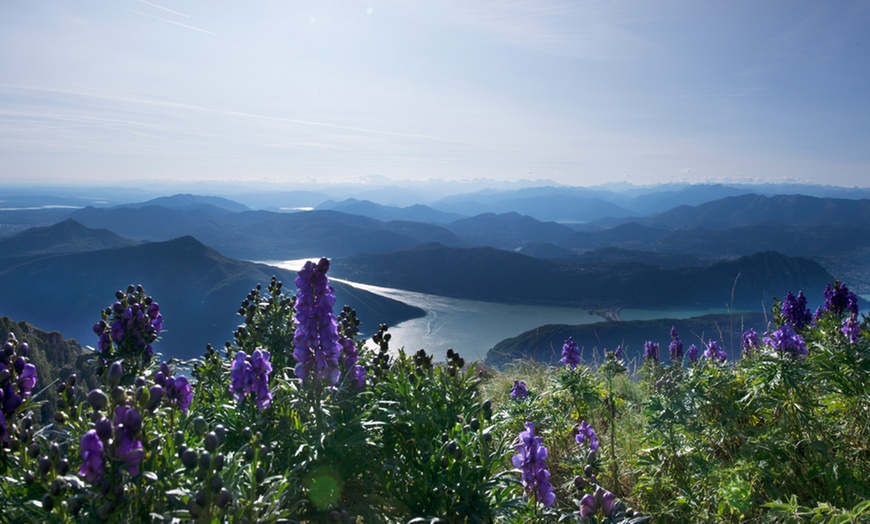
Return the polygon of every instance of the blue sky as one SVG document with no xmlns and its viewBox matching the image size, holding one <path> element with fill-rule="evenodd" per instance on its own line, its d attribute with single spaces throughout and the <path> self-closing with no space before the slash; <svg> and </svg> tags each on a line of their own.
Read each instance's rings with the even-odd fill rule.
<svg viewBox="0 0 870 524">
<path fill-rule="evenodd" d="M 573 185 L 595 185 L 609 182 L 798 181 L 870 187 L 870 2 L 766 1 L 402 0 L 372 1 L 78 0 L 1 0 L 0 9 L 0 183 L 155 184 L 204 180 L 253 183 L 344 182 L 386 177 L 399 180 L 546 179 Z"/>
</svg>

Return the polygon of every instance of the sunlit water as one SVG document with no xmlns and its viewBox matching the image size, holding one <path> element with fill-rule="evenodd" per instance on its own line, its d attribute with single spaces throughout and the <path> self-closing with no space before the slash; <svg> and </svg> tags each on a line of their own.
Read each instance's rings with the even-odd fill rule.
<svg viewBox="0 0 870 524">
<path fill-rule="evenodd" d="M 337 279 L 332 279 L 363 290 L 421 308 L 427 313 L 424 317 L 410 320 L 389 328 L 391 349 L 404 348 L 406 352 L 413 352 L 422 348 L 444 361 L 447 349 L 452 348 L 468 360 L 483 360 L 488 350 L 501 341 L 547 324 L 560 324 L 577 325 L 605 321 L 603 317 L 585 308 L 505 304 L 452 298 L 398 289 L 375 286 Z M 686 318 L 702 314 L 722 312 L 727 310 L 699 310 L 661 311 L 633 309 L 623 309 L 618 313 L 623 320 L 642 320 L 660 318 Z M 262 263 L 298 272 L 307 259 L 272 261 Z M 378 323 L 377 319 L 360 319 L 364 322 Z M 558 353 L 562 348 L 552 348 Z"/>
</svg>

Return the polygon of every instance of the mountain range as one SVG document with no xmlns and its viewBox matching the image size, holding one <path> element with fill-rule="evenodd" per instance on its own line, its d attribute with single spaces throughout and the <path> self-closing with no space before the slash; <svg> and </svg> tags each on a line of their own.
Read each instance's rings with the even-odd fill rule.
<svg viewBox="0 0 870 524">
<path fill-rule="evenodd" d="M 190 236 L 159 242 L 147 242 L 129 245 L 130 241 L 117 240 L 125 245 L 94 250 L 87 248 L 87 238 L 111 238 L 104 232 L 90 230 L 72 222 L 63 222 L 54 226 L 31 229 L 4 241 L 0 247 L 23 246 L 31 251 L 17 253 L 7 249 L 0 251 L 0 287 L 3 291 L 0 314 L 36 324 L 46 329 L 57 330 L 87 345 L 96 345 L 96 338 L 90 328 L 100 319 L 100 312 L 114 301 L 114 292 L 131 284 L 142 284 L 160 305 L 165 318 L 165 331 L 157 349 L 175 357 L 188 358 L 201 355 L 207 342 L 221 347 L 241 320 L 235 312 L 249 291 L 259 283 L 267 284 L 273 275 L 290 284 L 295 278 L 295 272 L 225 257 Z M 364 323 L 363 332 L 375 332 L 379 323 L 394 324 L 423 314 L 421 309 L 348 287 L 336 282 L 336 303 L 352 305 Z M 44 238 L 59 238 L 62 245 L 77 246 L 76 250 L 60 253 Z M 71 239 L 69 231 L 76 231 L 81 240 L 76 242 Z M 31 250 L 34 244 L 42 248 L 38 253 Z"/>
<path fill-rule="evenodd" d="M 633 257 L 602 259 L 596 264 L 593 258 L 572 262 L 548 261 L 493 248 L 460 248 L 430 244 L 404 251 L 379 254 L 365 254 L 333 261 L 334 276 L 348 280 L 451 297 L 508 303 L 561 305 L 592 308 L 616 306 L 662 308 L 679 306 L 702 307 L 745 307 L 757 309 L 770 302 L 772 296 L 784 296 L 787 291 L 820 290 L 835 279 L 819 264 L 804 258 L 790 257 L 774 252 L 763 252 L 744 257 L 702 265 L 661 267 L 640 262 Z"/>
</svg>

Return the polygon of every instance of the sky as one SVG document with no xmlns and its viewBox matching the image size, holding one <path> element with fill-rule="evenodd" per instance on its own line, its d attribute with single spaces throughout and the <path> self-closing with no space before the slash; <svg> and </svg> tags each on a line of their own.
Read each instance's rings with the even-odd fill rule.
<svg viewBox="0 0 870 524">
<path fill-rule="evenodd" d="M 545 180 L 563 184 L 790 181 L 870 187 L 870 5 L 869 1 L 529 0 L 292 0 L 243 2 L 223 0 L 0 0 L 0 184 L 163 184 L 204 181 L 287 186 L 299 183 L 333 184 L 377 180 Z"/>
</svg>

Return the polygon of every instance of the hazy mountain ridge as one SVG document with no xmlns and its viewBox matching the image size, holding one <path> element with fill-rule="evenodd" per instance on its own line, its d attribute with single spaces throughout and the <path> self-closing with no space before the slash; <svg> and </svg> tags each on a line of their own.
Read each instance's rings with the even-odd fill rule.
<svg viewBox="0 0 870 524">
<path fill-rule="evenodd" d="M 97 343 L 90 327 L 100 319 L 100 311 L 112 303 L 115 290 L 131 284 L 141 284 L 160 304 L 166 320 L 161 348 L 167 354 L 184 358 L 199 356 L 208 342 L 218 345 L 231 338 L 232 331 L 240 320 L 235 313 L 240 302 L 257 283 L 267 284 L 273 275 L 290 284 L 295 278 L 295 272 L 227 258 L 190 236 L 172 240 L 102 250 L 37 257 L 0 271 L 0 287 L 4 290 L 0 313 L 62 332 L 87 344 Z M 381 322 L 394 323 L 424 314 L 419 309 L 358 290 L 351 291 L 339 283 L 335 283 L 337 303 L 354 306 L 363 322 L 362 331 L 374 331 Z"/>
<path fill-rule="evenodd" d="M 462 214 L 444 212 L 422 204 L 417 204 L 405 207 L 388 206 L 365 200 L 359 200 L 355 198 L 340 201 L 329 200 L 318 205 L 315 209 L 320 210 L 330 210 L 364 216 L 387 222 L 392 221 L 410 221 L 439 224 L 445 224 L 463 218 Z"/>
<path fill-rule="evenodd" d="M 870 225 L 870 199 L 823 198 L 801 195 L 784 195 L 768 196 L 753 194 L 747 194 L 719 199 L 694 206 L 682 205 L 665 212 L 642 219 L 631 219 L 645 224 L 673 229 L 688 227 L 712 229 L 724 229 L 770 223 L 788 225 L 795 227 L 811 227 L 837 225 L 866 226 Z"/>
<path fill-rule="evenodd" d="M 205 196 L 186 193 L 184 194 L 177 194 L 170 196 L 156 198 L 140 203 L 123 205 L 122 207 L 131 207 L 135 208 L 142 207 L 155 206 L 173 209 L 187 209 L 205 205 L 212 206 L 229 211 L 236 212 L 248 211 L 252 209 L 243 204 L 226 198 L 215 196 Z"/>
<path fill-rule="evenodd" d="M 547 242 L 557 245 L 563 244 L 575 234 L 574 230 L 564 225 L 554 222 L 543 222 L 532 217 L 513 212 L 499 214 L 493 213 L 485 213 L 471 217 L 457 220 L 446 225 L 445 227 L 470 244 L 475 245 L 495 247 L 512 250 L 516 249 L 531 241 L 542 242 Z"/>
<path fill-rule="evenodd" d="M 136 208 L 123 207 L 110 209 L 87 208 L 73 213 L 72 217 L 89 227 L 101 227 L 110 223 L 114 231 L 131 238 L 161 241 L 184 235 L 190 235 L 228 256 L 247 259 L 288 259 L 316 256 L 344 256 L 361 252 L 374 252 L 404 249 L 428 242 L 437 241 L 458 245 L 463 243 L 447 230 L 436 225 L 412 222 L 389 223 L 357 215 L 325 210 L 294 213 L 280 213 L 260 210 L 234 213 L 208 205 L 200 205 L 191 208 L 173 209 L 156 206 Z"/>
<path fill-rule="evenodd" d="M 595 266 L 547 261 L 493 248 L 455 248 L 439 245 L 427 245 L 406 251 L 382 254 L 362 255 L 334 261 L 332 267 L 336 276 L 347 280 L 459 298 L 510 303 L 568 305 L 593 308 L 611 306 L 654 307 L 682 306 L 701 307 L 735 305 L 758 307 L 772 296 L 799 289 L 821 289 L 834 278 L 818 263 L 802 258 L 788 257 L 772 252 L 759 253 L 730 261 L 714 263 L 701 267 L 678 267 L 662 268 L 639 264 L 627 264 L 615 269 L 609 263 Z"/>
<path fill-rule="evenodd" d="M 0 239 L 0 258 L 5 258 L 13 254 L 17 257 L 49 254 L 54 253 L 64 253 L 99 250 L 134 245 L 135 241 L 122 237 L 106 229 L 94 229 L 88 228 L 73 219 L 68 219 L 50 226 L 33 228 L 4 239 Z"/>
</svg>

